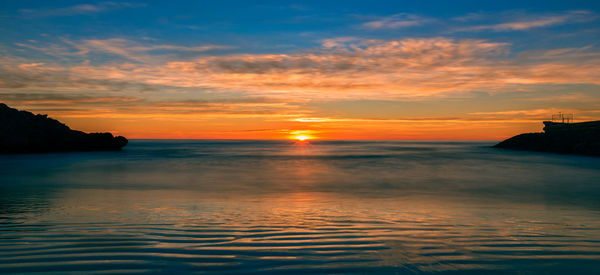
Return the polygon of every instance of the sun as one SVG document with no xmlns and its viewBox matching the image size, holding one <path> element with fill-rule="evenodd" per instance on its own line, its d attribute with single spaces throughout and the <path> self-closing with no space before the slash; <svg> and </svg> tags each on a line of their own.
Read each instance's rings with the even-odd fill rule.
<svg viewBox="0 0 600 275">
<path fill-rule="evenodd" d="M 296 135 L 298 136 L 294 136 L 293 138 L 300 141 L 305 141 L 311 139 L 311 137 L 304 135 Z"/>
</svg>

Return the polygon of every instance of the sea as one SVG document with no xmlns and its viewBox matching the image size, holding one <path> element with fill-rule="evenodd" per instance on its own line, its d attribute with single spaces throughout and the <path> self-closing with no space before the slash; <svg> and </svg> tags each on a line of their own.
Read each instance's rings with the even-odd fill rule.
<svg viewBox="0 0 600 275">
<path fill-rule="evenodd" d="M 0 273 L 18 274 L 37 273 L 66 274 L 146 273 L 287 274 L 375 274 L 453 273 L 492 274 L 596 274 L 600 273 L 600 158 L 495 149 L 490 142 L 392 141 L 321 141 L 173 140 L 132 140 L 122 151 L 0 155 Z"/>
</svg>

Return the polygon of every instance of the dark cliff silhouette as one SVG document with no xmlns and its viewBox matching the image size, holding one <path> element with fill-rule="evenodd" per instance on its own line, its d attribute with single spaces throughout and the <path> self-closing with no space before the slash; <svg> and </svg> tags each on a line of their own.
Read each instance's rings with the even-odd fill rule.
<svg viewBox="0 0 600 275">
<path fill-rule="evenodd" d="M 127 138 L 120 136 L 115 137 L 110 133 L 86 133 L 74 130 L 56 120 L 47 117 L 47 115 L 35 115 L 26 111 L 21 111 L 11 108 L 0 102 L 0 153 L 54 152 L 77 151 L 119 150 L 128 143 Z"/>
<path fill-rule="evenodd" d="M 576 123 L 560 123 L 545 121 L 544 133 L 531 133 L 521 134 L 508 139 L 497 144 L 493 147 L 499 148 L 547 152 L 565 154 L 574 154 L 594 156 L 600 156 L 600 121 L 595 121 Z"/>
</svg>

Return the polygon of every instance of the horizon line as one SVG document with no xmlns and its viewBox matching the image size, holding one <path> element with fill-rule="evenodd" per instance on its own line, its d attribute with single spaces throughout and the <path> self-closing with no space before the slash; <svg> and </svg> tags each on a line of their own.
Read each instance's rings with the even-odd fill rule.
<svg viewBox="0 0 600 275">
<path fill-rule="evenodd" d="M 495 142 L 502 141 L 502 139 L 491 139 L 489 140 L 477 139 L 470 140 L 472 139 L 312 139 L 309 141 L 303 141 L 309 143 L 313 141 L 392 141 L 423 142 L 433 141 L 456 142 L 464 142 L 468 141 L 477 142 Z M 298 140 L 292 139 L 235 139 L 213 138 L 128 138 L 128 140 L 199 140 L 222 141 L 283 141 L 298 142 Z"/>
</svg>

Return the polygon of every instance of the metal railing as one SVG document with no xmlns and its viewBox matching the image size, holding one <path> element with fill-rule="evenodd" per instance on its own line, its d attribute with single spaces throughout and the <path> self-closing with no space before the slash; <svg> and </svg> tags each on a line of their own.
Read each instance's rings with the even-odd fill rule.
<svg viewBox="0 0 600 275">
<path fill-rule="evenodd" d="M 573 123 L 574 119 L 572 118 L 574 117 L 572 113 L 571 114 L 567 114 L 560 112 L 558 114 L 554 114 L 553 113 L 551 122 L 562 123 Z"/>
</svg>

